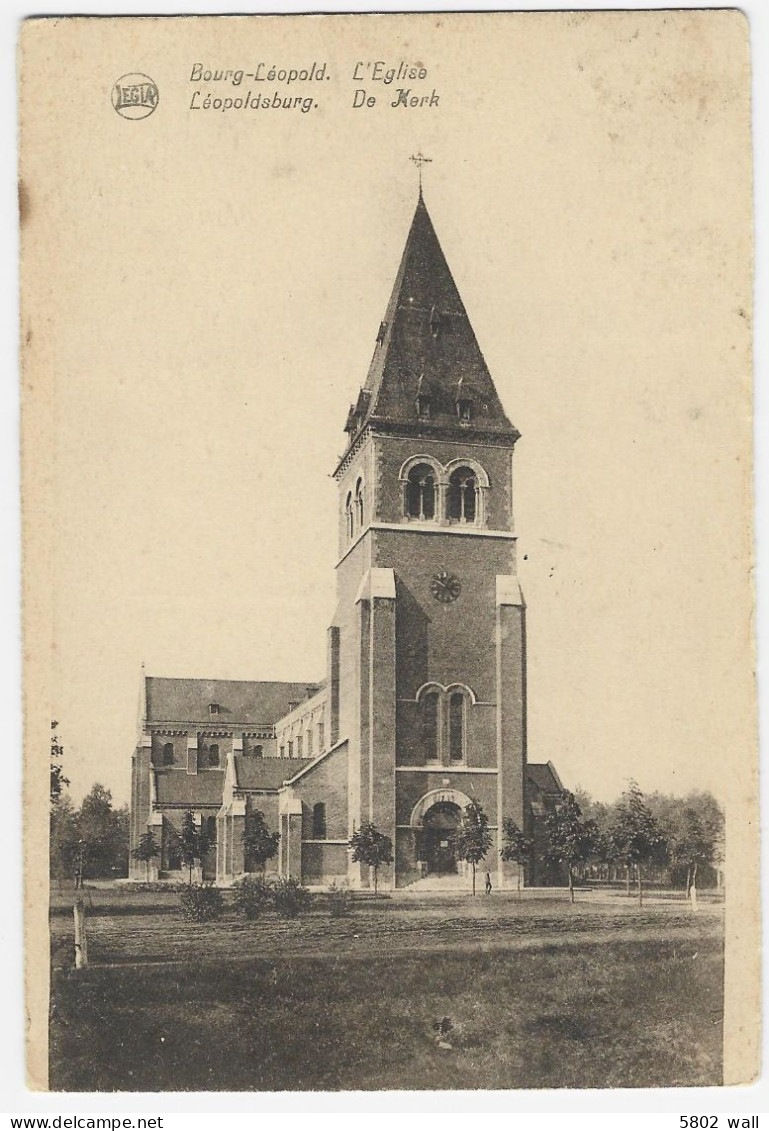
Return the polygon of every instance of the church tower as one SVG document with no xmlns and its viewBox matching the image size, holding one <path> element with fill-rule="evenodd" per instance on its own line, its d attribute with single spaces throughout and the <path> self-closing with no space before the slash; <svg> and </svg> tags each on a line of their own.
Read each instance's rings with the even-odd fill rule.
<svg viewBox="0 0 769 1131">
<path fill-rule="evenodd" d="M 352 859 L 350 836 L 370 822 L 393 842 L 394 860 L 378 871 L 381 888 L 468 888 L 467 866 L 457 858 L 453 835 L 471 801 L 484 811 L 493 841 L 479 870 L 492 873 L 496 887 L 516 886 L 520 866 L 500 861 L 501 830 L 507 817 L 534 839 L 525 877 L 528 883 L 560 882 L 545 860 L 545 819 L 563 792 L 553 764 L 529 764 L 526 757 L 525 607 L 516 576 L 512 459 L 518 433 L 505 414 L 419 189 L 418 202 L 365 383 L 347 417 L 347 447 L 334 473 L 338 488 L 337 605 L 329 632 L 327 678 L 322 684 L 143 677 L 142 718 L 133 760 L 131 849 L 152 832 L 158 851 L 148 862 L 132 858 L 132 878 L 180 879 L 178 840 L 185 813 L 206 833 L 211 849 L 200 862 L 201 877 L 226 884 L 259 867 L 248 836 L 258 815 L 280 838 L 270 870 L 318 888 L 339 882 L 367 888 L 371 870 Z"/>
<path fill-rule="evenodd" d="M 517 881 L 517 865 L 501 865 L 499 853 L 501 824 L 508 816 L 524 829 L 526 744 L 525 607 L 516 577 L 512 460 L 518 433 L 505 414 L 427 210 L 421 190 L 391 297 L 379 329 L 368 376 L 346 421 L 347 447 L 334 473 L 338 486 L 339 558 L 337 564 L 337 607 L 329 638 L 329 714 L 332 742 L 348 740 L 347 807 L 349 833 L 370 820 L 394 842 L 395 862 L 380 870 L 380 887 L 399 887 L 463 871 L 453 854 L 452 834 L 467 803 L 477 801 L 487 815 L 494 844 L 481 868 L 492 872 L 503 887 Z M 351 864 L 351 883 L 367 885 L 369 871 Z"/>
</svg>

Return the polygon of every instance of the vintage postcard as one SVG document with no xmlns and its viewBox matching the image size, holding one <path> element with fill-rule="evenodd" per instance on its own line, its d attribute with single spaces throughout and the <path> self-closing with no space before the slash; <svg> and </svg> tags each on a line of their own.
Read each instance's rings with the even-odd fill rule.
<svg viewBox="0 0 769 1131">
<path fill-rule="evenodd" d="M 240 1092 L 692 1087 L 754 1082 L 759 1064 L 758 768 L 754 666 L 751 405 L 752 227 L 749 27 L 739 11 L 654 11 L 27 20 L 20 41 L 20 177 L 25 631 L 28 1076 L 32 1088 L 66 1092 Z"/>
</svg>

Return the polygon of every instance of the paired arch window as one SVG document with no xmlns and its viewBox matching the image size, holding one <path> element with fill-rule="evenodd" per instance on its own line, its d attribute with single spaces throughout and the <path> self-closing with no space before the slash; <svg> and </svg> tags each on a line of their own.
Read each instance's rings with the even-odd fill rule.
<svg viewBox="0 0 769 1131">
<path fill-rule="evenodd" d="M 348 491 L 345 502 L 345 529 L 348 540 L 352 540 L 363 528 L 364 520 L 364 484 L 362 478 L 358 478 L 354 491 Z"/>
<path fill-rule="evenodd" d="M 313 816 L 312 835 L 314 840 L 325 840 L 327 836 L 326 825 L 326 808 L 324 803 L 320 802 L 314 805 L 313 810 Z"/>
<path fill-rule="evenodd" d="M 465 760 L 465 733 L 466 729 L 465 722 L 466 698 L 463 692 L 452 692 L 449 697 L 448 710 L 448 750 L 450 762 L 460 762 Z"/>
<path fill-rule="evenodd" d="M 423 744 L 426 761 L 440 761 L 440 694 L 436 691 L 429 691 L 422 698 L 422 722 Z"/>
<path fill-rule="evenodd" d="M 410 517 L 426 520 L 436 518 L 436 483 L 434 469 L 428 464 L 418 464 L 409 470 L 406 488 L 406 513 Z"/>
<path fill-rule="evenodd" d="M 460 763 L 465 761 L 467 744 L 467 707 L 472 701 L 472 694 L 467 688 L 454 686 L 448 689 L 429 687 L 419 694 L 422 735 L 422 745 L 426 761 L 444 764 Z"/>
<path fill-rule="evenodd" d="M 473 460 L 455 460 L 444 466 L 428 456 L 414 456 L 401 467 L 400 479 L 403 486 L 403 512 L 406 520 L 432 521 L 448 525 L 463 523 L 485 525 L 485 493 L 489 487 L 489 479 L 484 469 Z"/>
<path fill-rule="evenodd" d="M 455 469 L 451 474 L 449 480 L 447 498 L 447 513 L 450 521 L 474 523 L 479 510 L 478 503 L 478 480 L 473 470 L 466 466 Z"/>
</svg>

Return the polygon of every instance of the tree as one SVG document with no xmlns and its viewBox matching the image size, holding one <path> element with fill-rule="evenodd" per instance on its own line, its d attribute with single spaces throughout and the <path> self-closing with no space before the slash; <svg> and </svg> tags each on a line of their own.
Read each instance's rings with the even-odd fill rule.
<svg viewBox="0 0 769 1131">
<path fill-rule="evenodd" d="M 520 897 L 521 883 L 521 873 L 520 868 L 529 861 L 533 847 L 533 839 L 525 835 L 513 819 L 508 817 L 503 820 L 503 846 L 500 851 L 500 855 L 503 861 L 514 862 L 520 866 L 518 872 L 518 892 Z"/>
<path fill-rule="evenodd" d="M 57 800 L 52 809 L 50 817 L 50 875 L 60 880 L 65 876 L 72 877 L 78 869 L 80 846 L 79 816 L 70 797 L 66 793 Z"/>
<path fill-rule="evenodd" d="M 181 860 L 188 869 L 189 873 L 189 885 L 193 883 L 193 869 L 196 862 L 201 860 L 209 848 L 209 839 L 205 833 L 195 822 L 194 815 L 191 810 L 187 810 L 184 815 L 182 821 L 181 833 L 176 835 L 176 840 Z"/>
<path fill-rule="evenodd" d="M 50 800 L 52 807 L 59 801 L 64 787 L 69 786 L 70 780 L 64 775 L 62 763 L 64 749 L 55 733 L 58 727 L 58 722 L 52 719 L 51 724 L 52 731 L 50 757 Z"/>
<path fill-rule="evenodd" d="M 488 818 L 480 804 L 472 800 L 464 809 L 460 824 L 454 839 L 455 847 L 458 858 L 471 864 L 472 872 L 472 893 L 476 895 L 476 872 L 477 864 L 481 862 L 491 847 L 493 840 L 488 828 Z"/>
<path fill-rule="evenodd" d="M 277 854 L 280 837 L 279 833 L 271 831 L 267 825 L 262 811 L 256 810 L 246 817 L 244 840 L 244 852 L 247 859 L 251 862 L 260 866 L 263 874 L 266 868 L 266 862 Z"/>
<path fill-rule="evenodd" d="M 636 866 L 639 907 L 643 902 L 642 866 L 653 861 L 661 862 L 666 856 L 666 844 L 655 819 L 645 802 L 643 793 L 637 783 L 631 779 L 617 806 L 611 835 L 617 858 L 623 860 L 629 873 L 631 865 Z"/>
<path fill-rule="evenodd" d="M 149 864 L 150 860 L 160 855 L 160 849 L 154 834 L 152 830 L 147 830 L 142 834 L 136 847 L 132 850 L 131 854 L 134 859 L 140 860 L 145 862 L 146 879 L 149 879 Z"/>
<path fill-rule="evenodd" d="M 92 876 L 113 876 L 117 873 L 127 873 L 128 843 L 128 816 L 126 806 L 117 812 L 112 808 L 112 792 L 96 782 L 81 803 L 79 815 L 79 826 L 82 849 L 83 870 Z"/>
<path fill-rule="evenodd" d="M 595 821 L 583 819 L 581 809 L 573 793 L 565 791 L 561 801 L 547 816 L 545 826 L 548 839 L 547 857 L 551 862 L 565 865 L 567 870 L 570 899 L 574 903 L 573 870 L 576 864 L 586 862 L 593 853 L 597 831 Z"/>
<path fill-rule="evenodd" d="M 374 879 L 374 894 L 378 892 L 378 869 L 383 864 L 390 864 L 393 860 L 393 848 L 391 839 L 379 831 L 371 821 L 362 824 L 360 830 L 354 832 L 349 841 L 349 846 L 353 851 L 352 860 L 368 866 L 373 869 Z"/>
<path fill-rule="evenodd" d="M 673 869 L 685 874 L 685 893 L 687 897 L 692 886 L 696 886 L 698 868 L 702 865 L 717 866 L 721 859 L 723 834 L 723 811 L 710 793 L 692 793 L 682 800 L 677 798 L 655 798 L 661 810 L 656 817 L 667 842 L 670 861 Z"/>
</svg>

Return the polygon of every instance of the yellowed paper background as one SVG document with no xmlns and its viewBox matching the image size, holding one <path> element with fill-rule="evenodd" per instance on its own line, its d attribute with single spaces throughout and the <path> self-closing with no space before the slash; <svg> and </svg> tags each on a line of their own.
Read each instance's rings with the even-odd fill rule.
<svg viewBox="0 0 769 1131">
<path fill-rule="evenodd" d="M 323 668 L 324 631 L 332 610 L 336 528 L 332 468 L 341 448 L 345 411 L 362 382 L 415 202 L 414 152 L 426 152 L 425 196 L 502 401 L 523 436 L 515 456 L 521 581 L 529 604 L 529 757 L 556 761 L 563 779 L 609 799 L 633 776 L 648 790 L 711 789 L 727 809 L 726 1082 L 747 1082 L 757 1071 L 759 1022 L 758 795 L 753 644 L 750 341 L 752 249 L 748 32 L 739 12 L 704 12 L 39 20 L 26 23 L 21 42 L 21 151 L 27 911 L 30 1080 L 44 1088 L 47 1075 L 47 755 L 51 717 L 60 720 L 75 795 L 99 779 L 127 800 L 141 662 L 154 674 L 264 679 L 316 678 Z M 304 67 L 325 60 L 328 77 L 312 85 L 309 109 L 215 107 L 250 87 L 195 79 L 196 71 Z M 112 84 L 129 71 L 150 75 L 161 93 L 157 109 L 144 120 L 125 120 L 112 107 Z M 420 65 L 428 74 L 416 83 L 377 80 L 372 63 Z M 424 104 L 399 106 L 397 90 L 412 85 Z"/>
</svg>

